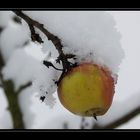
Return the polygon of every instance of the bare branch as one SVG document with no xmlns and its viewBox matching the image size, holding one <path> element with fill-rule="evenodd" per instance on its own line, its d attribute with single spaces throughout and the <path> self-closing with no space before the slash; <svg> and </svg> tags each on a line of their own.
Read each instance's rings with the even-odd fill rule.
<svg viewBox="0 0 140 140">
<path fill-rule="evenodd" d="M 33 42 L 38 41 L 36 42 L 43 43 L 43 41 L 39 34 L 35 32 L 34 26 L 32 24 L 28 24 L 29 27 L 31 32 L 31 38 Z"/>
<path fill-rule="evenodd" d="M 4 65 L 4 61 L 0 50 L 0 72 L 1 70 Z"/>
<path fill-rule="evenodd" d="M 3 86 L 2 82 L 1 78 L 2 80 L 1 72 L 0 74 L 0 87 L 2 87 Z"/>
<path fill-rule="evenodd" d="M 2 75 L 1 71 L 5 64 L 1 51 L 0 52 L 0 79 L 1 81 L 0 86 L 2 86 L 5 94 L 7 98 L 9 106 L 8 104 L 8 110 L 10 111 L 13 121 L 13 127 L 16 129 L 20 129 L 18 128 L 22 129 L 25 128 L 23 120 L 21 111 L 19 105 L 18 99 L 18 95 L 16 94 L 15 93 L 14 89 L 14 85 L 12 81 L 10 80 L 7 81 L 3 79 L 3 75 Z M 2 30 L 0 27 L 1 30 L 0 33 Z"/>
<path fill-rule="evenodd" d="M 140 107 L 136 108 L 132 111 L 119 119 L 114 122 L 111 123 L 103 127 L 104 128 L 106 129 L 115 128 L 121 125 L 126 123 L 132 119 L 139 114 L 140 114 Z"/>
<path fill-rule="evenodd" d="M 20 93 L 25 89 L 32 85 L 32 82 L 28 82 L 27 84 L 21 86 L 16 92 L 16 94 L 19 94 Z"/>
<path fill-rule="evenodd" d="M 125 100 L 112 105 L 109 112 L 103 117 L 98 119 L 100 120 L 99 121 L 95 123 L 94 121 L 93 123 L 93 127 L 91 128 L 95 129 L 103 129 L 101 128 L 108 129 L 112 129 L 117 127 L 128 122 L 129 121 L 139 114 L 140 114 L 140 96 L 139 92 L 137 93 L 132 95 L 132 96 Z"/>
</svg>

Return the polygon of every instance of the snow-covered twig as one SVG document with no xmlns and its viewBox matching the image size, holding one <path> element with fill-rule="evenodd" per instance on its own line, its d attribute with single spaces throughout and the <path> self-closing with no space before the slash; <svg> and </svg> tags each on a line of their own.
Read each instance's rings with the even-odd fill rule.
<svg viewBox="0 0 140 140">
<path fill-rule="evenodd" d="M 108 129 L 111 128 L 115 128 L 121 125 L 126 123 L 132 119 L 139 114 L 140 114 L 140 107 L 135 108 L 137 109 L 133 108 L 135 109 L 129 113 L 125 115 L 119 119 L 109 124 L 102 128 Z"/>
<path fill-rule="evenodd" d="M 73 67 L 77 65 L 75 64 L 73 64 L 68 61 L 69 58 L 66 56 L 69 56 L 69 54 L 64 54 L 63 49 L 62 50 L 63 46 L 60 39 L 55 35 L 49 32 L 44 26 L 44 25 L 35 20 L 34 20 L 27 15 L 25 14 L 21 11 L 13 11 L 16 15 L 22 18 L 28 25 L 31 33 L 31 37 L 32 41 L 36 41 L 40 43 L 43 43 L 43 41 L 40 36 L 40 35 L 35 32 L 35 28 L 34 27 L 38 28 L 39 30 L 45 34 L 49 41 L 50 40 L 51 40 L 57 50 L 59 54 L 59 56 L 57 60 L 56 60 L 57 62 L 61 61 L 62 62 L 63 70 L 63 71 L 58 81 L 58 83 L 60 82 L 63 77 L 63 75 Z M 73 57 L 76 55 L 72 55 Z"/>
</svg>

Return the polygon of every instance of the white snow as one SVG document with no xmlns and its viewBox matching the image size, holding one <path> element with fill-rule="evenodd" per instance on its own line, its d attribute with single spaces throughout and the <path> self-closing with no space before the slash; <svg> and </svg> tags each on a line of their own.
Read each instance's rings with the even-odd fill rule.
<svg viewBox="0 0 140 140">
<path fill-rule="evenodd" d="M 21 48 L 20 49 L 16 49 L 4 68 L 3 67 L 3 72 L 2 70 L 5 79 L 11 79 L 14 81 L 15 85 L 15 90 L 16 90 L 21 86 L 26 84 L 31 81 L 33 82 L 33 87 L 34 91 L 38 91 L 40 93 L 40 97 L 41 95 L 45 95 L 48 99 L 46 100 L 46 104 L 50 104 L 51 107 L 54 103 L 53 102 L 54 99 L 51 93 L 54 93 L 56 89 L 56 85 L 54 83 L 53 78 L 54 80 L 58 77 L 57 76 L 54 69 L 53 68 L 47 69 L 41 62 L 36 59 L 35 59 L 28 54 Z M 50 94 L 46 94 L 46 90 L 48 93 Z"/>
<path fill-rule="evenodd" d="M 0 49 L 3 55 L 5 61 L 9 61 L 8 60 L 14 51 L 18 48 L 23 47 L 24 43 L 29 40 L 29 35 L 28 30 L 25 30 L 24 26 L 18 24 L 14 24 L 12 21 L 6 29 L 3 29 L 5 30 L 1 33 L 0 40 Z"/>
<path fill-rule="evenodd" d="M 85 62 L 83 61 L 89 62 L 93 62 L 108 67 L 113 74 L 117 74 L 119 67 L 119 65 L 124 55 L 120 42 L 121 36 L 119 32 L 117 30 L 115 26 L 116 23 L 111 15 L 105 12 L 89 11 L 84 12 L 82 11 L 25 11 L 26 15 L 27 14 L 34 19 L 44 24 L 47 29 L 51 32 L 58 36 L 62 41 L 62 43 L 64 47 L 64 52 L 67 53 L 72 53 L 76 54 L 78 59 L 77 61 L 80 63 Z"/>
<path fill-rule="evenodd" d="M 7 25 L 8 27 L 8 25 L 11 21 L 11 19 L 14 15 L 14 13 L 10 11 L 0 11 L 0 27 L 5 28 Z"/>
<path fill-rule="evenodd" d="M 77 63 L 92 62 L 107 66 L 113 74 L 117 74 L 117 73 L 123 54 L 120 43 L 120 34 L 115 28 L 115 22 L 112 17 L 108 13 L 102 12 L 51 12 L 29 12 L 31 17 L 39 17 L 37 20 L 45 25 L 50 31 L 56 35 L 61 39 L 64 46 L 64 53 L 73 53 L 77 55 Z M 14 81 L 16 90 L 22 85 L 23 85 L 32 80 L 34 89 L 40 93 L 40 96 L 44 96 L 47 97 L 46 103 L 53 107 L 55 99 L 52 94 L 56 91 L 57 86 L 55 85 L 54 80 L 58 80 L 60 73 L 52 68 L 48 68 L 43 65 L 41 61 L 45 59 L 52 62 L 56 67 L 61 68 L 61 66 L 55 63 L 55 60 L 58 55 L 58 53 L 55 48 L 51 41 L 48 41 L 47 38 L 36 29 L 36 31 L 40 33 L 41 37 L 44 39 L 44 43 L 42 47 L 38 44 L 31 43 L 23 48 L 24 43 L 29 40 L 29 29 L 28 31 L 27 26 L 24 21 L 22 25 L 16 24 L 10 24 L 2 33 L 0 40 L 1 50 L 4 57 L 7 62 L 6 66 L 3 70 L 3 72 L 5 79 L 11 79 Z M 31 55 L 30 51 L 30 45 L 41 49 L 44 53 L 43 57 L 38 58 Z M 39 58 L 39 61 L 34 59 Z M 7 42 L 7 38 L 9 39 Z"/>
</svg>

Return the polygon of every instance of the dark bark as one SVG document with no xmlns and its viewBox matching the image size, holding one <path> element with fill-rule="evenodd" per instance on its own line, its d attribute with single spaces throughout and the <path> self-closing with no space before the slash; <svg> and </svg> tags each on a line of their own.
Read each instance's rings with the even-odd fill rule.
<svg viewBox="0 0 140 140">
<path fill-rule="evenodd" d="M 21 91 L 27 87 L 27 86 L 19 88 L 18 93 L 14 90 L 14 86 L 13 81 L 9 80 L 7 81 L 3 79 L 3 76 L 1 72 L 3 67 L 4 67 L 5 63 L 1 52 L 0 50 L 0 75 L 1 87 L 3 90 L 6 96 L 8 103 L 8 110 L 10 111 L 13 122 L 13 128 L 16 129 L 21 129 L 25 128 L 23 120 L 23 116 L 21 112 L 20 106 L 18 100 L 18 96 Z"/>
<path fill-rule="evenodd" d="M 13 123 L 13 128 L 16 129 L 21 129 L 25 128 L 23 120 L 23 116 L 21 112 L 20 106 L 18 100 L 18 95 L 15 91 L 14 89 L 14 85 L 12 81 L 10 80 L 6 81 L 1 82 L 3 83 L 3 89 L 8 101 L 8 107 L 9 105 L 8 109 L 10 112 L 12 117 Z"/>
<path fill-rule="evenodd" d="M 119 119 L 116 120 L 105 126 L 99 126 L 97 125 L 93 126 L 93 129 L 113 129 L 118 127 L 119 126 L 128 122 L 132 119 L 139 114 L 140 114 L 140 107 L 136 107 L 138 108 L 134 108 L 134 110 L 129 113 L 125 114 L 124 116 Z"/>
</svg>

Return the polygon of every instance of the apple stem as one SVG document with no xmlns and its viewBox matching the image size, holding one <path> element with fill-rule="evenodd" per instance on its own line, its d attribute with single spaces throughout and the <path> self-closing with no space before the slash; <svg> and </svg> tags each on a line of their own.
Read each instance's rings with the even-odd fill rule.
<svg viewBox="0 0 140 140">
<path fill-rule="evenodd" d="M 93 116 L 96 121 L 97 121 L 97 117 L 95 113 L 94 112 Z"/>
</svg>

